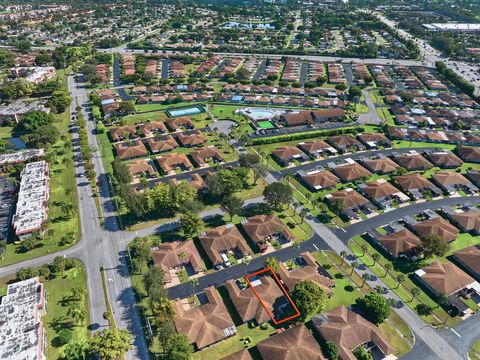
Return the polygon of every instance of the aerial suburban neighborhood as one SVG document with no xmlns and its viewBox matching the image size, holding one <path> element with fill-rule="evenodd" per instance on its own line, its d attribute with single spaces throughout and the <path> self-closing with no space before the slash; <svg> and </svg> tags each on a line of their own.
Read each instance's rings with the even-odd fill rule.
<svg viewBox="0 0 480 360">
<path fill-rule="evenodd" d="M 399 1 L 348 0 L 335 1 L 258 0 L 136 1 L 0 1 L 0 360 L 378 360 L 480 360 L 480 40 L 480 5 L 477 0 Z"/>
</svg>

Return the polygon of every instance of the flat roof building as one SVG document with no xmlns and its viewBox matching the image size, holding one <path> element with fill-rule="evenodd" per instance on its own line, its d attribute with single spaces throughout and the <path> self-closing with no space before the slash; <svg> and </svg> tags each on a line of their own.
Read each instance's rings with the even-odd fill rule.
<svg viewBox="0 0 480 360">
<path fill-rule="evenodd" d="M 49 196 L 49 168 L 47 162 L 43 161 L 34 162 L 27 164 L 21 173 L 21 180 L 17 203 L 16 211 L 13 218 L 13 225 L 15 232 L 20 238 L 29 236 L 33 231 L 41 229 L 42 224 L 47 218 L 47 203 Z"/>
<path fill-rule="evenodd" d="M 46 308 L 46 297 L 44 287 L 37 277 L 7 285 L 7 294 L 2 297 L 0 308 L 0 359 L 11 360 L 46 360 L 45 351 L 47 342 L 41 316 L 45 314 Z"/>
</svg>

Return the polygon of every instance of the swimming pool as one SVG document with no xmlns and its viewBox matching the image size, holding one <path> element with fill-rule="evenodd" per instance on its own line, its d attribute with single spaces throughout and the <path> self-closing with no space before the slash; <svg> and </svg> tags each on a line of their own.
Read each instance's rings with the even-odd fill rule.
<svg viewBox="0 0 480 360">
<path fill-rule="evenodd" d="M 265 120 L 273 118 L 275 116 L 275 112 L 270 110 L 260 109 L 249 109 L 247 113 L 247 114 L 251 119 L 256 121 L 261 120 Z"/>
<path fill-rule="evenodd" d="M 262 129 L 267 129 L 274 128 L 274 125 L 269 121 L 259 121 L 261 122 L 257 122 L 258 127 Z"/>
<path fill-rule="evenodd" d="M 205 111 L 202 106 L 194 106 L 190 107 L 174 109 L 169 109 L 164 112 L 170 117 L 175 117 L 193 115 L 197 114 L 202 113 Z"/>
</svg>

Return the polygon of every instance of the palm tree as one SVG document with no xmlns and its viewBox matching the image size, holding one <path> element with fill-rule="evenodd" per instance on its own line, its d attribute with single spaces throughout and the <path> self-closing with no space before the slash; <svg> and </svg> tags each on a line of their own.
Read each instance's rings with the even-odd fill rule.
<svg viewBox="0 0 480 360">
<path fill-rule="evenodd" d="M 362 277 L 363 281 L 361 286 L 359 287 L 361 288 L 365 285 L 366 281 L 370 279 L 370 275 L 368 273 L 364 273 L 363 275 L 362 273 Z"/>
<path fill-rule="evenodd" d="M 293 215 L 295 215 L 296 211 L 299 206 L 301 206 L 301 203 L 295 201 L 292 205 L 294 210 Z"/>
<path fill-rule="evenodd" d="M 308 210 L 306 208 L 302 208 L 300 211 L 299 215 L 301 218 L 301 224 L 303 224 L 305 216 L 308 214 Z"/>
<path fill-rule="evenodd" d="M 68 308 L 67 315 L 71 317 L 77 326 L 77 324 L 82 324 L 83 322 L 86 318 L 87 314 L 86 310 L 81 307 L 78 303 L 71 303 Z"/>
<path fill-rule="evenodd" d="M 86 294 L 86 290 L 82 287 L 75 287 L 71 289 L 72 294 L 72 298 L 79 301 L 83 299 Z"/>
<path fill-rule="evenodd" d="M 398 284 L 397 288 L 399 288 L 402 283 L 405 282 L 406 278 L 407 277 L 403 274 L 399 274 L 397 277 Z"/>
<path fill-rule="evenodd" d="M 245 272 L 244 273 L 244 277 L 246 276 L 248 267 L 251 262 L 251 258 L 249 257 L 247 257 L 243 259 L 244 268 Z"/>
<path fill-rule="evenodd" d="M 350 274 L 350 276 L 353 275 L 354 271 L 354 270 L 359 268 L 359 263 L 355 261 L 351 263 L 352 270 Z"/>
<path fill-rule="evenodd" d="M 412 295 L 412 300 L 411 298 L 410 302 L 414 300 L 420 293 L 420 290 L 416 287 L 415 287 L 411 289 L 410 292 Z"/>
<path fill-rule="evenodd" d="M 192 285 L 192 296 L 196 295 L 195 294 L 195 290 L 196 286 L 200 283 L 199 282 L 198 278 L 193 278 L 189 280 Z"/>
<path fill-rule="evenodd" d="M 345 261 L 345 257 L 346 258 L 348 254 L 346 254 L 348 253 L 344 250 L 340 252 L 340 256 L 342 257 L 342 263 L 341 263 L 342 265 Z"/>
<path fill-rule="evenodd" d="M 392 264 L 389 262 L 388 262 L 384 264 L 384 269 L 386 270 L 384 278 L 385 277 L 388 275 L 389 275 L 389 271 L 393 268 Z"/>
<path fill-rule="evenodd" d="M 376 266 L 375 265 L 380 258 L 380 254 L 376 253 L 374 253 L 373 255 L 372 253 L 372 257 L 371 255 L 373 261 L 374 261 L 372 266 Z"/>
<path fill-rule="evenodd" d="M 367 245 L 365 244 L 361 244 L 360 247 L 362 251 L 362 255 L 361 256 L 363 257 L 368 249 Z"/>
<path fill-rule="evenodd" d="M 295 240 L 293 246 L 294 249 L 292 261 L 295 259 L 298 254 L 298 250 L 300 249 L 301 245 L 301 243 L 300 242 Z"/>
</svg>

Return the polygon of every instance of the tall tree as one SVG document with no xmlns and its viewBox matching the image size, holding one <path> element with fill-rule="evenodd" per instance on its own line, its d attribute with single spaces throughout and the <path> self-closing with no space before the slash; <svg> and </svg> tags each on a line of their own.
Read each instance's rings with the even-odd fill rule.
<svg viewBox="0 0 480 360">
<path fill-rule="evenodd" d="M 320 286 L 313 282 L 309 280 L 305 280 L 297 283 L 293 292 L 292 297 L 300 312 L 303 318 L 305 318 L 310 315 L 318 314 L 324 309 L 327 298 L 323 290 Z"/>
<path fill-rule="evenodd" d="M 131 343 L 132 341 L 130 333 L 124 329 L 109 329 L 96 332 L 90 340 L 90 350 L 97 356 L 99 360 L 111 360 L 120 359 L 126 352 L 132 348 Z"/>
<path fill-rule="evenodd" d="M 168 338 L 165 343 L 164 348 L 164 357 L 162 357 L 166 360 L 189 360 L 193 352 L 193 348 L 189 343 L 188 337 L 183 334 L 175 334 Z"/>
<path fill-rule="evenodd" d="M 187 212 L 189 213 L 182 214 L 180 218 L 180 223 L 185 236 L 188 238 L 190 238 L 197 234 L 202 227 L 203 225 L 203 221 L 197 213 Z"/>
<path fill-rule="evenodd" d="M 387 300 L 382 296 L 375 292 L 371 292 L 362 298 L 356 300 L 357 305 L 359 305 L 365 312 L 368 318 L 377 325 L 380 324 L 386 320 L 390 314 L 391 308 Z"/>
<path fill-rule="evenodd" d="M 442 257 L 450 250 L 450 246 L 447 242 L 443 240 L 437 235 L 428 235 L 422 238 L 421 237 L 422 246 L 424 250 L 424 255 L 426 259 L 430 258 L 434 256 Z"/>
<path fill-rule="evenodd" d="M 227 213 L 230 217 L 230 221 L 232 221 L 234 215 L 235 215 L 239 214 L 244 205 L 244 201 L 238 197 L 232 194 L 226 197 L 220 202 L 220 206 L 221 210 Z"/>
<path fill-rule="evenodd" d="M 277 210 L 281 210 L 282 207 L 287 205 L 291 203 L 293 199 L 292 189 L 287 185 L 280 182 L 275 182 L 266 186 L 263 193 L 266 201 L 273 209 Z"/>
</svg>

